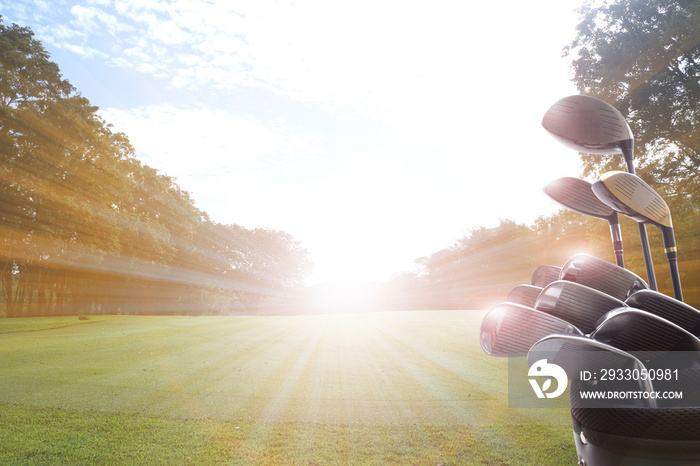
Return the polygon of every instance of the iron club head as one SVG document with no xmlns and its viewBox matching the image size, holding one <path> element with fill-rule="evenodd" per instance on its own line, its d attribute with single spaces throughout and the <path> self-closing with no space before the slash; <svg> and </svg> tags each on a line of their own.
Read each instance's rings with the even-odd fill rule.
<svg viewBox="0 0 700 466">
<path fill-rule="evenodd" d="M 531 280 L 531 285 L 540 287 L 544 287 L 550 283 L 560 279 L 561 267 L 550 265 L 542 265 L 537 267 L 533 273 Z"/>
<path fill-rule="evenodd" d="M 575 282 L 603 292 L 620 300 L 624 300 L 637 290 L 649 288 L 645 281 L 629 270 L 621 267 L 588 254 L 578 254 L 569 259 L 562 268 L 561 279 Z"/>
<path fill-rule="evenodd" d="M 591 333 L 595 328 L 598 321 L 606 312 L 619 307 L 625 306 L 624 302 L 610 295 L 584 285 L 564 280 L 560 280 L 552 283 L 543 289 L 536 302 L 534 308 L 570 322 L 586 334 Z"/>
<path fill-rule="evenodd" d="M 534 307 L 536 301 L 543 288 L 541 287 L 530 285 L 518 285 L 511 290 L 505 301 L 523 305 L 530 307 Z"/>
<path fill-rule="evenodd" d="M 535 342 L 546 336 L 554 333 L 565 334 L 582 334 L 580 330 L 570 323 L 552 315 L 521 305 L 513 303 L 501 303 L 490 310 L 482 321 L 480 332 L 480 340 L 482 349 L 489 355 L 501 357 L 516 356 L 524 356 Z"/>
</svg>

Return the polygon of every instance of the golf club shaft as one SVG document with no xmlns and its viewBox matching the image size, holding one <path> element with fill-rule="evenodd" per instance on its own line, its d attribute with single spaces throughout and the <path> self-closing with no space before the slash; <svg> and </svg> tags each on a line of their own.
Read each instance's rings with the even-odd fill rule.
<svg viewBox="0 0 700 466">
<path fill-rule="evenodd" d="M 677 265 L 677 260 L 673 259 L 668 261 L 672 280 L 674 296 L 678 301 L 683 301 L 682 291 L 680 281 L 680 276 Z"/>
<path fill-rule="evenodd" d="M 646 229 L 646 225 L 642 223 L 638 223 L 640 237 L 645 265 L 648 285 L 651 290 L 658 291 L 652 258 Z"/>
<path fill-rule="evenodd" d="M 675 299 L 679 301 L 683 301 L 680 279 L 677 263 L 677 252 L 675 235 L 672 227 L 661 227 L 665 253 L 669 265 Z"/>
<path fill-rule="evenodd" d="M 624 268 L 625 267 L 623 250 L 623 246 L 620 227 L 619 222 L 610 222 L 610 228 L 613 247 L 617 265 Z"/>
<path fill-rule="evenodd" d="M 647 232 L 645 224 L 639 223 L 638 225 L 642 250 L 644 259 L 648 285 L 654 291 L 658 290 L 655 275 L 652 256 L 651 255 Z M 635 170 L 633 160 L 633 150 L 634 144 L 632 140 L 621 146 L 629 174 L 635 174 Z"/>
</svg>

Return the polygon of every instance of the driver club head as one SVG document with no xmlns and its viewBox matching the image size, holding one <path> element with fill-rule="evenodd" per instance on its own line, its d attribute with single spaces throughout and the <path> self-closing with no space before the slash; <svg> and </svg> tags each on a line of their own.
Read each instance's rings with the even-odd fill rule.
<svg viewBox="0 0 700 466">
<path fill-rule="evenodd" d="M 582 335 L 581 331 L 572 324 L 557 317 L 534 309 L 529 307 L 513 303 L 501 303 L 490 310 L 482 320 L 480 332 L 480 340 L 482 349 L 489 355 L 498 357 L 525 356 L 533 344 L 542 338 L 553 333 Z"/>
<path fill-rule="evenodd" d="M 559 141 L 566 146 L 581 152 L 596 154 L 610 154 L 623 153 L 626 159 L 632 159 L 634 139 L 632 132 L 626 120 L 615 107 L 599 99 L 584 95 L 573 95 L 561 99 L 553 104 L 547 111 L 542 120 L 542 126 Z"/>
</svg>

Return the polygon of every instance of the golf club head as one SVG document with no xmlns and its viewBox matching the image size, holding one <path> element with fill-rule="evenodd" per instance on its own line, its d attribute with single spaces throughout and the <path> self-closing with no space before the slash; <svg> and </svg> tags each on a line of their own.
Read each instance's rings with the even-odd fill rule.
<svg viewBox="0 0 700 466">
<path fill-rule="evenodd" d="M 614 252 L 617 265 L 624 267 L 623 249 L 621 233 L 617 211 L 614 210 L 602 201 L 593 193 L 592 184 L 587 181 L 573 177 L 563 177 L 551 182 L 544 188 L 544 192 L 554 200 L 563 206 L 573 211 L 589 216 L 606 220 L 609 224 L 612 238 Z"/>
<path fill-rule="evenodd" d="M 529 307 L 533 307 L 539 295 L 543 288 L 531 285 L 518 285 L 512 289 L 505 301 L 508 302 L 519 304 Z"/>
<path fill-rule="evenodd" d="M 587 381 L 582 381 L 580 375 L 585 372 L 596 373 L 602 368 L 613 370 L 631 370 L 646 371 L 645 365 L 636 357 L 611 345 L 580 335 L 553 334 L 543 338 L 532 346 L 528 353 L 527 360 L 530 367 L 544 358 L 548 363 L 557 365 L 565 371 L 569 380 L 578 387 L 585 385 Z M 619 388 L 653 392 L 653 383 L 649 380 L 628 380 L 619 384 Z M 656 403 L 653 398 L 643 398 L 623 403 L 629 407 L 655 407 Z"/>
<path fill-rule="evenodd" d="M 682 293 L 677 265 L 677 255 L 675 238 L 670 211 L 669 207 L 661 196 L 639 177 L 631 173 L 613 171 L 602 174 L 593 184 L 593 191 L 600 200 L 614 209 L 642 223 L 652 224 L 661 230 L 666 255 L 669 265 L 673 283 L 674 295 L 678 300 L 682 300 Z"/>
<path fill-rule="evenodd" d="M 561 267 L 549 265 L 542 265 L 537 267 L 533 273 L 531 280 L 531 285 L 539 287 L 544 287 L 549 284 L 560 279 Z"/>
<path fill-rule="evenodd" d="M 571 324 L 556 317 L 519 304 L 511 303 L 501 303 L 490 310 L 481 322 L 480 339 L 482 349 L 489 355 L 498 357 L 519 356 L 524 356 L 535 342 L 552 333 L 581 335 L 581 331 Z"/>
<path fill-rule="evenodd" d="M 686 330 L 668 320 L 643 310 L 627 307 L 612 309 L 601 318 L 595 330 L 591 333 L 590 337 L 628 352 L 636 351 L 665 352 L 700 352 L 700 339 Z"/>
<path fill-rule="evenodd" d="M 549 197 L 570 210 L 589 216 L 604 219 L 610 221 L 617 220 L 617 212 L 599 199 L 592 191 L 592 184 L 585 180 L 573 177 L 562 177 L 551 182 L 545 186 L 544 191 Z"/>
<path fill-rule="evenodd" d="M 579 465 L 683 466 L 700 464 L 700 408 L 696 406 L 678 407 L 630 408 L 614 408 L 608 409 L 582 408 L 572 404 L 571 412 L 574 438 Z"/>
<path fill-rule="evenodd" d="M 639 290 L 624 301 L 628 306 L 646 311 L 670 321 L 694 335 L 700 336 L 700 311 L 689 305 L 656 291 L 648 290 Z"/>
<path fill-rule="evenodd" d="M 634 138 L 627 122 L 620 112 L 613 106 L 601 100 L 585 95 L 573 95 L 559 100 L 550 107 L 545 114 L 542 121 L 542 126 L 559 141 L 568 147 L 578 151 L 594 154 L 610 154 L 623 153 L 628 164 L 632 161 L 633 153 Z"/>
<path fill-rule="evenodd" d="M 592 185 L 592 191 L 599 200 L 611 208 L 639 222 L 652 224 L 660 228 L 673 228 L 672 221 L 669 207 L 662 197 L 644 181 L 636 175 L 619 171 L 612 171 L 602 174 Z"/>
<path fill-rule="evenodd" d="M 577 254 L 567 261 L 562 268 L 561 279 L 575 282 L 593 288 L 620 300 L 624 300 L 636 291 L 649 288 L 645 281 L 629 270 L 587 254 Z"/>
<path fill-rule="evenodd" d="M 584 334 L 588 334 L 595 330 L 597 322 L 605 313 L 613 309 L 626 306 L 624 302 L 600 291 L 571 281 L 560 280 L 552 283 L 543 289 L 536 302 L 534 308 L 552 315 L 569 322 L 581 330 Z"/>
<path fill-rule="evenodd" d="M 655 390 L 681 392 L 683 399 L 657 400 L 658 407 L 633 409 L 626 408 L 594 409 L 583 407 L 578 397 L 571 397 L 571 411 L 578 458 L 589 464 L 624 464 L 671 465 L 700 464 L 700 415 L 698 387 L 700 380 L 700 365 L 698 361 L 697 343 L 689 333 L 684 334 L 664 320 L 661 324 L 648 314 L 628 307 L 612 311 L 606 315 L 598 330 L 592 336 L 604 340 L 611 339 L 610 344 L 645 348 L 647 339 L 653 340 L 652 346 L 656 346 L 660 339 L 667 341 L 659 347 L 676 346 L 672 341 L 677 340 L 678 345 L 659 359 L 645 359 L 643 355 L 651 356 L 646 351 L 633 353 L 648 369 L 665 371 L 671 368 L 679 368 L 678 376 L 667 380 L 663 377 L 653 381 Z M 659 294 L 650 290 L 643 290 L 638 293 Z M 644 320 L 637 319 L 634 315 L 644 315 Z"/>
<path fill-rule="evenodd" d="M 629 173 L 635 174 L 634 161 L 634 140 L 633 135 L 625 119 L 620 112 L 611 105 L 593 97 L 581 95 L 573 95 L 557 101 L 546 113 L 542 121 L 543 127 L 564 144 L 578 151 L 597 154 L 605 154 L 622 153 Z M 656 291 L 657 287 L 652 258 L 648 242 L 648 236 L 644 225 L 638 225 L 648 283 L 648 287 Z"/>
</svg>

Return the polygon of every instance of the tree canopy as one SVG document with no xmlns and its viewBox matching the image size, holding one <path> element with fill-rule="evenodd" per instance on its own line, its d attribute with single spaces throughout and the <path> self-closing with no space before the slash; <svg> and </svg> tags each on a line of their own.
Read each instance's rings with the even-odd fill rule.
<svg viewBox="0 0 700 466">
<path fill-rule="evenodd" d="M 299 242 L 284 232 L 259 228 L 251 230 L 235 225 L 222 225 L 211 220 L 177 184 L 174 179 L 138 161 L 126 135 L 113 132 L 92 104 L 62 77 L 57 66 L 29 28 L 3 25 L 0 17 L 0 279 L 0 316 L 78 313 L 204 313 L 259 309 L 267 300 L 281 304 L 309 273 L 312 266 L 307 252 Z"/>
<path fill-rule="evenodd" d="M 700 133 L 697 129 L 700 118 L 700 3 L 694 0 L 611 0 L 597 1 L 587 0 L 580 9 L 581 21 L 576 28 L 576 36 L 564 53 L 572 58 L 573 79 L 580 92 L 598 97 L 615 105 L 628 120 L 636 139 L 636 156 L 649 180 L 664 184 L 671 194 L 682 192 L 695 198 L 700 195 L 700 188 L 695 175 L 700 167 Z M 610 169 L 611 159 L 601 161 L 599 157 L 585 156 L 586 174 L 596 173 L 601 168 Z"/>
</svg>

